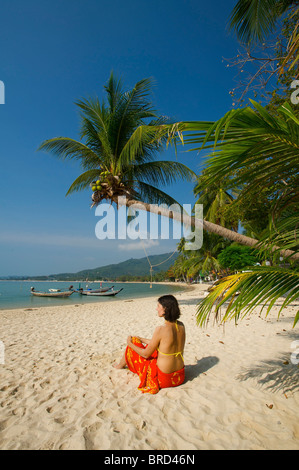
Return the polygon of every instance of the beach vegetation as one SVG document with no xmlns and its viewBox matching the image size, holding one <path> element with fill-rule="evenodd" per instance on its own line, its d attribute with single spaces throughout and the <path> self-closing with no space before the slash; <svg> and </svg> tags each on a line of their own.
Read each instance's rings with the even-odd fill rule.
<svg viewBox="0 0 299 470">
<path fill-rule="evenodd" d="M 287 102 L 279 107 L 275 116 L 258 103 L 251 100 L 251 106 L 229 111 L 223 118 L 213 123 L 199 122 L 183 123 L 175 128 L 180 130 L 180 137 L 187 144 L 192 144 L 195 150 L 208 150 L 208 154 L 205 158 L 205 175 L 201 190 L 209 189 L 209 185 L 221 184 L 221 180 L 229 181 L 227 188 L 239 188 L 238 201 L 250 198 L 267 187 L 267 199 L 266 203 L 267 225 L 259 234 L 259 239 L 253 247 L 258 250 L 259 260 L 270 259 L 272 266 L 250 266 L 250 272 L 240 272 L 218 280 L 208 296 L 200 302 L 197 312 L 198 323 L 202 325 L 208 320 L 210 314 L 214 309 L 219 318 L 220 307 L 227 308 L 223 320 L 233 317 L 239 317 L 243 310 L 247 313 L 259 303 L 268 304 L 267 314 L 278 297 L 284 296 L 283 308 L 299 296 L 298 264 L 299 256 L 298 229 L 299 201 L 298 185 L 299 181 L 299 120 Z M 298 313 L 293 323 L 298 321 Z"/>
<path fill-rule="evenodd" d="M 218 259 L 219 255 L 225 247 L 229 246 L 230 241 L 212 233 L 206 232 L 203 238 L 201 248 L 197 250 L 190 250 L 186 249 L 186 241 L 183 237 L 178 245 L 178 252 L 179 254 L 172 267 L 172 274 L 175 278 L 180 279 L 186 282 L 190 282 L 195 279 L 210 276 L 212 279 L 216 279 L 223 274 L 223 270 Z"/>
<path fill-rule="evenodd" d="M 217 259 L 219 263 L 222 268 L 226 268 L 232 271 L 238 271 L 244 268 L 252 266 L 259 264 L 259 259 L 255 251 L 248 247 L 235 244 L 231 244 L 219 253 Z"/>
</svg>

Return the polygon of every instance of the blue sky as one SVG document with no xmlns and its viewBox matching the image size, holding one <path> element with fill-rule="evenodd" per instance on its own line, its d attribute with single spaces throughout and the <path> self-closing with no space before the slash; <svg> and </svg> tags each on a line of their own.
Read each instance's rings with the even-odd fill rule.
<svg viewBox="0 0 299 470">
<path fill-rule="evenodd" d="M 98 219 L 90 208 L 90 192 L 86 191 L 65 197 L 66 191 L 81 171 L 78 163 L 59 160 L 50 154 L 36 151 L 42 141 L 57 136 L 78 138 L 79 120 L 77 108 L 74 103 L 79 98 L 97 95 L 101 98 L 105 95 L 103 89 L 112 69 L 123 81 L 124 87 L 130 89 L 139 79 L 152 76 L 155 82 L 152 99 L 158 112 L 177 120 L 216 120 L 232 107 L 229 91 L 233 88 L 237 71 L 229 68 L 223 59 L 236 56 L 238 45 L 235 36 L 227 28 L 228 18 L 237 0 L 207 2 L 202 0 L 126 0 L 105 1 L 101 0 L 2 0 L 0 24 L 0 79 L 5 85 L 5 104 L 0 106 L 0 154 L 1 158 L 0 213 L 0 276 L 13 275 L 35 275 L 76 271 L 145 256 L 142 245 L 130 240 L 98 240 L 95 235 L 95 227 Z M 193 184 L 181 183 L 165 189 L 182 204 L 194 204 Z M 148 255 L 174 251 L 177 241 L 157 240 L 146 245 Z M 180 148 L 177 158 L 198 173 L 201 155 Z M 174 148 L 168 148 L 163 158 L 176 159 Z"/>
</svg>

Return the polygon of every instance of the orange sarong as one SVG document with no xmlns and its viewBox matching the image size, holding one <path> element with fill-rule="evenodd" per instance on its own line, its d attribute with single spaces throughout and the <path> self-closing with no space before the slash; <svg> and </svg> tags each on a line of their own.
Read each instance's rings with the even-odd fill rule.
<svg viewBox="0 0 299 470">
<path fill-rule="evenodd" d="M 125 355 L 127 365 L 130 370 L 138 375 L 140 380 L 140 384 L 138 388 L 142 393 L 156 394 L 162 388 L 174 387 L 183 384 L 185 377 L 185 367 L 172 373 L 163 373 L 157 366 L 157 358 L 158 354 L 156 350 L 148 359 L 142 357 L 128 346 Z M 132 342 L 139 347 L 145 349 L 146 347 L 137 338 L 133 337 Z"/>
</svg>

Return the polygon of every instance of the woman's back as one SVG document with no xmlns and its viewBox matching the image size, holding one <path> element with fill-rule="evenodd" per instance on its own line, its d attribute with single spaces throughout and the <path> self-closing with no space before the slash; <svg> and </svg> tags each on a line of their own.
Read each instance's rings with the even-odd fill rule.
<svg viewBox="0 0 299 470">
<path fill-rule="evenodd" d="M 162 326 L 160 331 L 161 335 L 161 338 L 158 350 L 158 354 L 157 365 L 160 370 L 165 373 L 171 373 L 181 369 L 184 367 L 183 354 L 185 342 L 185 328 L 183 323 L 179 321 L 174 322 L 170 322 L 166 321 L 164 325 Z"/>
</svg>

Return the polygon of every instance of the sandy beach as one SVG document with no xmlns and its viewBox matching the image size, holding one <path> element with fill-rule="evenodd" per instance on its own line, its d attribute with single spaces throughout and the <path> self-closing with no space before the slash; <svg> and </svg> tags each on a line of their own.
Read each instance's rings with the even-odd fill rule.
<svg viewBox="0 0 299 470">
<path fill-rule="evenodd" d="M 151 336 L 154 328 L 162 323 L 156 312 L 156 298 L 132 299 L 81 305 L 0 311 L 0 338 L 5 348 L 5 362 L 0 367 L 0 449 L 64 450 L 68 449 L 142 450 L 293 449 L 299 450 L 299 427 L 298 416 L 299 394 L 299 368 L 291 361 L 292 343 L 299 339 L 298 328 L 292 326 L 297 306 L 293 305 L 285 309 L 277 322 L 279 301 L 269 316 L 253 314 L 240 321 L 237 326 L 232 322 L 225 325 L 215 324 L 212 319 L 204 330 L 197 326 L 195 317 L 197 300 L 202 297 L 208 285 L 199 285 L 177 295 L 186 329 L 187 337 L 185 352 L 186 380 L 180 387 L 162 390 L 156 395 L 141 394 L 138 390 L 139 378 L 127 370 L 115 370 L 112 365 L 119 360 L 125 348 L 127 335 Z"/>
</svg>

